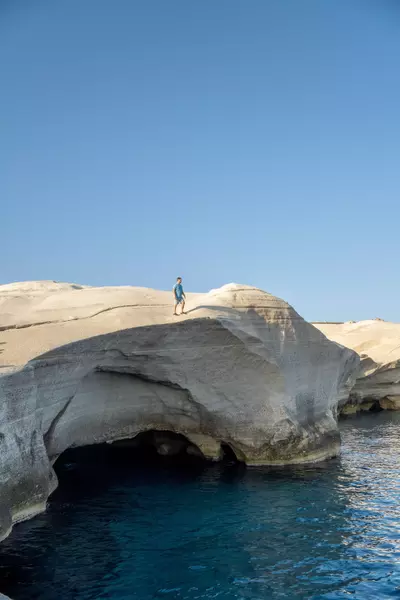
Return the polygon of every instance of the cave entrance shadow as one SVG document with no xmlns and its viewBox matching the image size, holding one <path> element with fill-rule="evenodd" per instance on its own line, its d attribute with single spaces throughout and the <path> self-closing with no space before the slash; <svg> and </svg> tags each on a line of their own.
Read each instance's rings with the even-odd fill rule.
<svg viewBox="0 0 400 600">
<path fill-rule="evenodd" d="M 72 502 L 79 498 L 100 496 L 112 487 L 123 485 L 150 484 L 161 481 L 191 481 L 201 476 L 207 469 L 214 468 L 229 470 L 239 464 L 234 452 L 228 444 L 221 442 L 221 462 L 215 463 L 206 460 L 199 448 L 182 434 L 166 430 L 147 430 L 134 437 L 113 442 L 67 449 L 58 458 L 54 465 L 59 484 L 51 498 L 56 501 L 62 498 Z"/>
<path fill-rule="evenodd" d="M 226 463 L 230 465 L 235 465 L 239 463 L 240 462 L 231 446 L 227 443 L 225 442 L 221 442 L 222 458 L 222 460 Z"/>
</svg>

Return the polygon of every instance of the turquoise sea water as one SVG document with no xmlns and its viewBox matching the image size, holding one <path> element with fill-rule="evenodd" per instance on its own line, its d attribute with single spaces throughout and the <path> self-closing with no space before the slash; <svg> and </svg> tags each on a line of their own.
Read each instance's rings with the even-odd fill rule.
<svg viewBox="0 0 400 600">
<path fill-rule="evenodd" d="M 175 600 L 194 599 L 246 600 L 307 598 L 332 600 L 340 598 L 369 599 L 400 598 L 400 413 L 381 413 L 349 419 L 341 423 L 343 450 L 341 458 L 315 467 L 271 470 L 224 466 L 173 468 L 169 466 L 131 465 L 129 459 L 117 462 L 108 457 L 105 449 L 65 455 L 58 466 L 61 484 L 51 500 L 48 512 L 29 522 L 18 525 L 11 536 L 0 547 L 0 590 L 16 600 L 82 600 L 105 599 Z"/>
</svg>

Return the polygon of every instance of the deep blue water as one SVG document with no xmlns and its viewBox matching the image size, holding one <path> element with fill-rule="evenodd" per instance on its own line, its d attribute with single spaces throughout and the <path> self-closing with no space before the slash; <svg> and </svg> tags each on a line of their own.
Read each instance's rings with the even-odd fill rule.
<svg viewBox="0 0 400 600">
<path fill-rule="evenodd" d="M 110 460 L 101 452 L 66 456 L 59 466 L 61 485 L 51 500 L 48 513 L 15 527 L 13 534 L 0 547 L 0 590 L 16 600 L 164 599 L 169 600 L 199 599 L 242 600 L 309 598 L 318 599 L 354 598 L 363 600 L 400 597 L 400 413 L 380 413 L 346 420 L 341 424 L 343 447 L 342 457 L 317 467 L 270 470 L 212 466 L 173 469 L 167 466 L 131 465 Z"/>
</svg>

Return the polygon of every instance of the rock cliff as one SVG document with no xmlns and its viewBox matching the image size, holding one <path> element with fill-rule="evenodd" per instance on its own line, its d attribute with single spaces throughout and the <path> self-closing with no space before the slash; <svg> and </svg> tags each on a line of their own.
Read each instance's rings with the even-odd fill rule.
<svg viewBox="0 0 400 600">
<path fill-rule="evenodd" d="M 188 294 L 187 315 L 179 317 L 172 316 L 172 298 L 170 293 L 141 288 L 95 288 L 50 282 L 29 283 L 0 286 L 0 431 L 0 537 L 7 535 L 13 523 L 30 517 L 45 509 L 47 499 L 57 483 L 50 464 L 68 447 L 131 439 L 145 431 L 160 432 L 154 438 L 160 453 L 168 453 L 171 446 L 161 432 L 172 432 L 189 441 L 188 451 L 216 460 L 221 457 L 221 444 L 230 448 L 238 459 L 250 465 L 271 465 L 318 461 L 338 454 L 339 446 L 336 412 L 338 399 L 358 365 L 358 356 L 350 350 L 330 341 L 318 330 L 306 322 L 284 301 L 253 287 L 231 284 L 205 294 Z"/>
<path fill-rule="evenodd" d="M 338 324 L 316 324 L 314 325 L 330 339 L 356 351 L 361 357 L 360 365 L 355 384 L 349 391 L 349 395 L 340 402 L 341 410 L 345 413 L 357 412 L 359 410 L 369 410 L 379 405 L 382 409 L 395 410 L 400 410 L 400 324 L 375 319 L 371 320 Z"/>
</svg>

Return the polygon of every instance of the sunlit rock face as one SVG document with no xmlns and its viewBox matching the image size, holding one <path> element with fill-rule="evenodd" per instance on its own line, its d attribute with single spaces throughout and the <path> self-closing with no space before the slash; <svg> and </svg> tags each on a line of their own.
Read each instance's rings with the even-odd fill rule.
<svg viewBox="0 0 400 600">
<path fill-rule="evenodd" d="M 56 484 L 51 465 L 62 452 L 70 447 L 131 439 L 146 431 L 171 432 L 184 436 L 189 443 L 187 453 L 213 460 L 220 460 L 223 447 L 231 449 L 238 459 L 250 465 L 268 465 L 312 462 L 335 456 L 340 449 L 336 419 L 337 403 L 358 365 L 358 357 L 354 352 L 329 340 L 317 329 L 303 320 L 286 302 L 253 287 L 231 284 L 204 294 L 188 294 L 187 315 L 173 316 L 173 300 L 170 293 L 142 288 L 98 288 L 41 282 L 0 286 L 2 370 L 0 431 L 0 534 L 5 537 L 13 523 L 44 510 L 46 501 Z M 170 456 L 178 451 L 179 440 L 162 439 L 161 432 L 155 443 L 160 456 Z"/>
<path fill-rule="evenodd" d="M 315 324 L 326 336 L 334 341 L 350 348 L 357 352 L 361 358 L 360 366 L 355 383 L 349 390 L 340 403 L 341 412 L 349 413 L 380 408 L 387 410 L 400 410 L 400 324 L 375 319 L 365 321 L 336 324 Z"/>
</svg>

